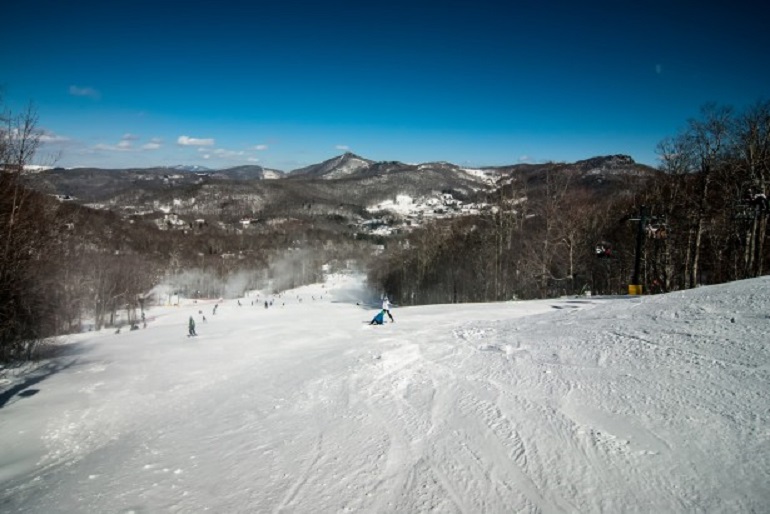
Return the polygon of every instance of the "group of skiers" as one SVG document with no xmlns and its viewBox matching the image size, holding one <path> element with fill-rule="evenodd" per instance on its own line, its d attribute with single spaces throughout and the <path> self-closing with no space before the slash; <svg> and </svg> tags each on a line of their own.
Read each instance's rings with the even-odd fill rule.
<svg viewBox="0 0 770 514">
<path fill-rule="evenodd" d="M 382 309 L 375 316 L 370 323 L 370 325 L 381 325 L 385 322 L 384 318 L 386 314 L 392 323 L 395 321 L 390 310 L 392 306 L 387 296 L 383 296 Z M 195 319 L 190 315 L 188 323 L 188 337 L 198 336 L 195 329 Z M 265 302 L 265 308 L 268 308 L 268 302 Z M 214 308 L 214 315 L 216 312 L 217 304 Z M 205 322 L 205 315 L 203 319 Z"/>
</svg>

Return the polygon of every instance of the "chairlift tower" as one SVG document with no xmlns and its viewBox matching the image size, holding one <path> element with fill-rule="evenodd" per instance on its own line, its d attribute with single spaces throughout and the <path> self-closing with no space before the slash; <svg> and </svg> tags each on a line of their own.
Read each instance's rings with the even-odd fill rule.
<svg viewBox="0 0 770 514">
<path fill-rule="evenodd" d="M 641 262 L 645 228 L 647 221 L 647 208 L 643 204 L 640 208 L 639 218 L 631 218 L 630 221 L 638 221 L 635 255 L 634 270 L 631 282 L 628 287 L 628 291 L 629 295 L 643 295 L 643 289 L 640 280 Z"/>
</svg>

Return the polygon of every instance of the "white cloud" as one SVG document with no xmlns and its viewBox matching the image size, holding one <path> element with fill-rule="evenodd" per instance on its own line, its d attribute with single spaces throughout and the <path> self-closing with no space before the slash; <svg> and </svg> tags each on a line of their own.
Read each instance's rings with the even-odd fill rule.
<svg viewBox="0 0 770 514">
<path fill-rule="evenodd" d="M 212 138 L 193 138 L 185 135 L 181 135 L 177 140 L 177 144 L 183 146 L 212 146 L 215 144 L 215 140 Z"/>
<path fill-rule="evenodd" d="M 229 158 L 242 156 L 246 153 L 243 151 L 237 151 L 222 149 L 216 149 L 212 152 L 218 157 L 225 158 Z"/>
<path fill-rule="evenodd" d="M 269 148 L 267 144 L 259 144 L 255 146 L 254 145 L 254 149 L 259 151 L 263 151 L 268 149 Z"/>
<path fill-rule="evenodd" d="M 103 143 L 99 143 L 93 147 L 93 150 L 102 151 L 133 152 L 138 150 L 134 145 L 133 141 L 139 139 L 138 136 L 134 136 L 130 134 L 125 134 L 115 145 Z"/>
<path fill-rule="evenodd" d="M 131 146 L 130 142 L 125 142 L 121 141 L 116 145 L 111 145 L 102 143 L 98 144 L 93 147 L 94 150 L 105 151 L 118 151 L 123 152 L 128 151 L 132 151 L 133 149 Z"/>
<path fill-rule="evenodd" d="M 58 135 L 54 133 L 50 132 L 43 132 L 40 136 L 40 143 L 47 143 L 51 144 L 56 143 L 61 143 L 70 141 L 70 139 L 64 136 Z"/>
<path fill-rule="evenodd" d="M 249 162 L 260 162 L 260 159 L 259 159 L 255 157 L 250 157 L 246 160 Z"/>
<path fill-rule="evenodd" d="M 521 162 L 523 163 L 531 161 L 531 157 L 527 155 L 521 155 L 519 158 L 519 162 Z"/>
<path fill-rule="evenodd" d="M 136 135 L 129 133 L 127 133 L 123 135 L 121 139 L 127 141 L 134 141 L 140 139 L 140 137 Z"/>
<path fill-rule="evenodd" d="M 153 142 L 155 141 L 144 144 L 141 148 L 144 150 L 155 150 L 161 148 L 161 144 L 158 142 Z"/>
<path fill-rule="evenodd" d="M 91 87 L 82 87 L 74 85 L 69 86 L 69 92 L 71 96 L 89 97 L 94 99 L 98 99 L 102 96 L 99 91 Z"/>
<path fill-rule="evenodd" d="M 338 150 L 349 151 L 350 149 L 350 147 L 346 145 L 336 145 L 335 149 L 336 148 Z"/>
</svg>

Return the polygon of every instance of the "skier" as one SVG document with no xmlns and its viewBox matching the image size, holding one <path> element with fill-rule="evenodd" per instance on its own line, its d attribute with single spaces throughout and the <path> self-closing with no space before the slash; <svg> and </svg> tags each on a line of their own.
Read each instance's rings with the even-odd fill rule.
<svg viewBox="0 0 770 514">
<path fill-rule="evenodd" d="M 195 331 L 195 322 L 192 316 L 190 316 L 188 326 L 189 334 L 188 332 L 188 337 L 191 336 L 197 336 L 196 332 Z"/>
<path fill-rule="evenodd" d="M 391 305 L 387 296 L 386 294 L 383 299 L 382 308 L 384 313 L 387 314 L 391 322 L 394 322 L 394 319 L 391 314 L 390 309 L 392 305 Z"/>
<path fill-rule="evenodd" d="M 378 312 L 378 313 L 372 320 L 369 325 L 383 325 L 384 323 L 384 315 L 386 311 L 382 310 Z"/>
</svg>

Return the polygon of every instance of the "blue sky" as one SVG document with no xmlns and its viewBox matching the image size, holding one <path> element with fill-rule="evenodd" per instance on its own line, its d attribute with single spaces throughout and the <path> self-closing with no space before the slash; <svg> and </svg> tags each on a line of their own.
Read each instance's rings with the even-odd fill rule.
<svg viewBox="0 0 770 514">
<path fill-rule="evenodd" d="M 89 2 L 60 1 L 4 2 L 0 10 L 0 79 L 5 103 L 17 112 L 32 101 L 37 110 L 46 143 L 38 161 L 56 159 L 56 165 L 111 167 L 194 164 L 216 168 L 253 163 L 286 171 L 351 151 L 369 159 L 420 162 L 443 160 L 470 166 L 577 160 L 605 154 L 627 153 L 639 162 L 656 165 L 655 144 L 676 133 L 709 101 L 741 108 L 768 97 L 770 32 L 766 12 L 741 2 L 622 2 L 500 2 L 340 1 L 310 2 L 179 2 L 173 1 Z"/>
</svg>

